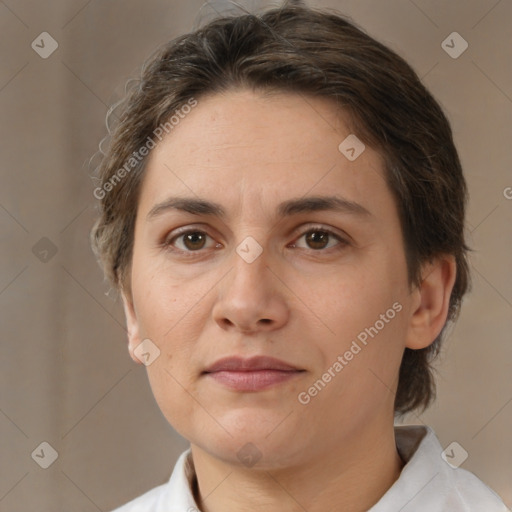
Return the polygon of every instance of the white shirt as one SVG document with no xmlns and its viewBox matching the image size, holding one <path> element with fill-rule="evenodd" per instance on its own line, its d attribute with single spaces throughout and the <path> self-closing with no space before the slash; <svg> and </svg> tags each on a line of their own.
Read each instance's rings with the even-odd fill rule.
<svg viewBox="0 0 512 512">
<path fill-rule="evenodd" d="M 367 512 L 510 512 L 500 498 L 473 474 L 460 468 L 453 468 L 440 456 L 443 450 L 432 428 L 421 426 L 395 426 L 395 438 L 398 451 L 405 464 L 399 477 L 378 502 Z M 178 458 L 169 481 L 165 484 L 155 488 L 112 512 L 199 512 L 191 488 L 194 472 L 190 448 Z M 448 458 L 458 457 L 454 451 L 447 450 Z"/>
</svg>

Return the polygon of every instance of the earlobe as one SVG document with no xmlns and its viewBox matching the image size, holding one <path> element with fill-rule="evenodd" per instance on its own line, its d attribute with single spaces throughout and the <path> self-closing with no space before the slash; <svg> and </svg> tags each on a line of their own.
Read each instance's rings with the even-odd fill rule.
<svg viewBox="0 0 512 512">
<path fill-rule="evenodd" d="M 451 255 L 442 255 L 435 258 L 432 262 L 425 265 L 422 270 L 422 280 L 419 286 L 414 291 L 418 299 L 418 305 L 412 313 L 410 320 L 406 344 L 409 349 L 420 349 L 428 347 L 437 337 L 446 323 L 449 307 L 451 293 L 455 282 L 456 272 L 455 258 Z"/>
<path fill-rule="evenodd" d="M 142 361 L 137 358 L 134 353 L 135 348 L 141 343 L 142 339 L 140 335 L 138 322 L 132 298 L 128 296 L 125 292 L 121 292 L 127 327 L 128 343 L 128 349 L 132 360 L 138 364 L 142 364 Z"/>
</svg>

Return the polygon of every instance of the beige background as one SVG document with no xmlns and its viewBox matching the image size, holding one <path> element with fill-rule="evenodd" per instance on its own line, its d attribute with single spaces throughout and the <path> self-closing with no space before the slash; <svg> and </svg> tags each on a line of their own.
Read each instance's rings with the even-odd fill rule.
<svg viewBox="0 0 512 512">
<path fill-rule="evenodd" d="M 2 271 L 0 278 L 0 309 L 2 316 L 0 422 L 0 511 L 106 511 L 167 480 L 174 462 L 187 445 L 167 424 L 152 398 L 143 367 L 136 366 L 127 355 L 121 306 L 109 294 L 87 242 L 95 208 L 89 162 L 105 133 L 104 122 L 107 106 L 118 98 L 128 77 L 135 75 L 144 58 L 159 44 L 195 27 L 230 5 L 220 0 L 202 8 L 203 1 L 65 0 L 45 2 L 5 0 L 0 1 L 0 52 L 1 172 L 0 210 Z M 512 505 L 512 384 L 511 380 L 512 276 L 510 269 L 512 203 L 503 193 L 511 185 L 512 93 L 510 24 L 512 8 L 511 0 L 355 0 L 309 1 L 310 5 L 335 7 L 351 17 L 370 33 L 402 54 L 413 66 L 444 107 L 452 123 L 471 192 L 468 236 L 474 251 L 472 258 L 474 286 L 458 325 L 451 331 L 439 370 L 439 397 L 436 405 L 421 417 L 413 416 L 408 420 L 433 425 L 444 447 L 455 440 L 470 454 L 462 467 L 473 471 Z M 45 471 L 30 456 L 43 440 L 53 445 L 60 457 Z M 455 30 L 470 43 L 466 52 L 454 60 L 441 47 L 441 42 Z M 31 47 L 32 41 L 45 30 L 60 44 L 56 52 L 44 60 Z M 264 2 L 240 2 L 252 11 Z"/>
</svg>

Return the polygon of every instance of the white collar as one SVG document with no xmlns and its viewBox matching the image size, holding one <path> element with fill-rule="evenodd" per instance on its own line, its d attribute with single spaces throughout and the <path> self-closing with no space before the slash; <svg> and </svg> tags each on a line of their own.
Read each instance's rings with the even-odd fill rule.
<svg viewBox="0 0 512 512">
<path fill-rule="evenodd" d="M 496 494 L 471 473 L 460 468 L 454 469 L 441 457 L 442 448 L 433 430 L 425 426 L 395 426 L 395 437 L 398 452 L 405 464 L 399 477 L 387 492 L 368 512 L 489 512 L 508 512 L 507 508 Z M 178 459 L 168 483 L 156 488 L 114 512 L 199 512 L 192 490 L 195 479 L 195 475 L 190 447 Z"/>
</svg>

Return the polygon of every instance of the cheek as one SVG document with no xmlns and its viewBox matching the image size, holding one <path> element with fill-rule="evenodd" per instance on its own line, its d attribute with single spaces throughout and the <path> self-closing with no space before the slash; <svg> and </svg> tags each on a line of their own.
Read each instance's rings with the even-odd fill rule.
<svg viewBox="0 0 512 512">
<path fill-rule="evenodd" d="M 177 374 L 176 369 L 170 366 L 166 360 L 166 355 L 160 357 L 160 364 L 154 363 L 147 368 L 149 381 L 153 395 L 162 413 L 166 419 L 179 434 L 186 436 L 190 427 L 189 420 L 193 417 L 194 409 L 194 404 L 189 393 L 191 391 L 182 374 Z"/>
<path fill-rule="evenodd" d="M 169 268 L 164 269 L 162 264 L 144 260 L 134 254 L 132 289 L 141 338 L 149 338 L 158 348 L 160 352 L 158 358 L 146 368 L 150 384 L 156 400 L 167 419 L 174 422 L 190 414 L 193 407 L 190 398 L 190 393 L 194 393 L 194 376 L 193 358 L 197 340 L 203 327 L 206 301 L 201 301 L 205 294 L 204 286 L 200 283 L 193 284 L 174 279 L 170 275 Z"/>
<path fill-rule="evenodd" d="M 187 286 L 173 278 L 170 270 L 157 262 L 134 257 L 132 288 L 134 300 L 137 310 L 137 317 L 142 331 L 145 336 L 163 345 L 172 344 L 175 339 L 174 332 L 181 328 L 182 323 L 187 323 L 187 318 L 193 310 L 193 306 L 200 300 L 201 294 L 197 287 Z"/>
<path fill-rule="evenodd" d="M 343 389 L 360 396 L 362 386 L 372 395 L 381 378 L 387 387 L 392 388 L 399 366 L 405 342 L 406 322 L 406 306 L 405 302 L 407 290 L 405 273 L 397 272 L 391 258 L 385 254 L 378 258 L 374 258 L 372 263 L 354 267 L 329 280 L 328 292 L 314 296 L 310 292 L 309 297 L 315 301 L 315 307 L 324 323 L 330 327 L 331 335 L 327 337 L 319 337 L 325 368 L 330 368 L 337 360 L 338 356 L 342 356 L 344 369 L 339 374 L 344 376 L 337 380 Z"/>
<path fill-rule="evenodd" d="M 316 294 L 315 303 L 320 317 L 331 326 L 336 336 L 344 338 L 354 337 L 366 328 L 370 327 L 378 320 L 380 315 L 386 312 L 400 296 L 399 287 L 392 281 L 387 278 L 389 274 L 385 272 L 385 267 L 375 264 L 371 266 L 356 266 L 340 271 L 338 275 L 326 281 L 325 290 L 320 294 Z M 311 291 L 308 296 L 312 297 Z"/>
</svg>

